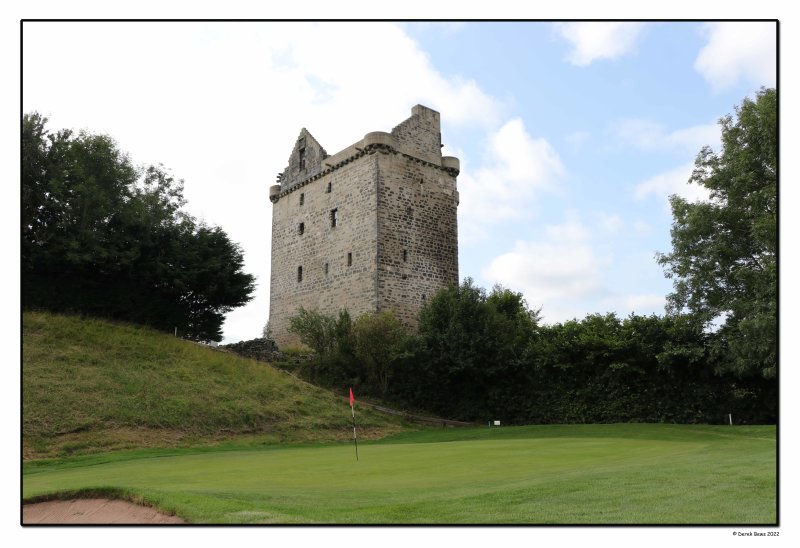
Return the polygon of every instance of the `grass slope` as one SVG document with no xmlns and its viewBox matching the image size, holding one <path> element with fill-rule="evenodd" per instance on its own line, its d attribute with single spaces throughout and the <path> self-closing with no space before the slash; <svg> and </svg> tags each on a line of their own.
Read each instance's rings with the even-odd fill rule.
<svg viewBox="0 0 800 548">
<path fill-rule="evenodd" d="M 265 364 L 197 345 L 145 328 L 46 313 L 28 312 L 23 314 L 22 406 L 23 454 L 25 458 L 62 457 L 74 454 L 130 448 L 188 446 L 230 440 L 255 444 L 346 439 L 351 435 L 348 404 L 330 393 L 296 379 Z M 360 414 L 364 437 L 379 437 L 402 429 L 397 420 L 365 411 Z"/>
<path fill-rule="evenodd" d="M 728 427 L 723 426 L 642 425 L 578 425 L 495 428 L 433 429 L 360 445 L 360 460 L 356 463 L 352 446 L 338 445 L 219 451 L 177 450 L 76 458 L 62 463 L 29 463 L 23 470 L 23 497 L 30 498 L 59 492 L 69 497 L 78 492 L 113 492 L 157 506 L 196 523 L 369 523 L 634 524 L 776 524 L 776 447 L 774 426 Z"/>
</svg>

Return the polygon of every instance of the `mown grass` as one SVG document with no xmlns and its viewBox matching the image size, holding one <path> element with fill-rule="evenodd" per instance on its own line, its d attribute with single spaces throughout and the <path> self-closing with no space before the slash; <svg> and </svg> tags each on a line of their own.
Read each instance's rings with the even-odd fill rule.
<svg viewBox="0 0 800 548">
<path fill-rule="evenodd" d="M 567 425 L 498 428 L 432 429 L 360 445 L 360 461 L 355 460 L 352 444 L 218 451 L 184 449 L 172 454 L 157 452 L 117 455 L 104 462 L 97 456 L 49 464 L 37 463 L 26 466 L 23 475 L 23 496 L 29 498 L 86 489 L 116 489 L 196 523 L 241 523 L 486 524 L 776 524 L 776 457 L 775 427 L 718 427 L 658 425 Z"/>
<path fill-rule="evenodd" d="M 348 439 L 349 411 L 346 401 L 262 363 L 221 352 L 141 327 L 39 312 L 23 313 L 22 407 L 23 449 L 24 458 L 49 458 L 120 449 L 201 445 L 234 439 L 239 442 L 257 444 Z M 378 437 L 403 429 L 397 420 L 365 411 L 361 416 L 365 437 Z"/>
</svg>

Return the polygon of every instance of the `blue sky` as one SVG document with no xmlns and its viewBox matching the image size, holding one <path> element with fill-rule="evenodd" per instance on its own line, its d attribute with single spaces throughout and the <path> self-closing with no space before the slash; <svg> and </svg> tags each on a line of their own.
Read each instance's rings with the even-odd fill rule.
<svg viewBox="0 0 800 548">
<path fill-rule="evenodd" d="M 775 23 L 711 23 L 683 22 L 615 23 L 477 22 L 451 23 L 25 23 L 23 39 L 23 111 L 39 111 L 50 117 L 52 129 L 67 127 L 112 135 L 136 163 L 162 163 L 184 180 L 189 212 L 223 228 L 244 248 L 247 270 L 259 278 L 254 302 L 230 314 L 224 327 L 226 343 L 258 336 L 268 317 L 271 206 L 267 190 L 285 166 L 298 130 L 305 126 L 331 155 L 372 131 L 387 131 L 410 115 L 410 108 L 419 102 L 441 112 L 444 153 L 461 158 L 459 224 L 460 274 L 489 289 L 495 282 L 523 293 L 531 307 L 540 308 L 546 322 L 562 321 L 592 313 L 661 314 L 671 286 L 653 256 L 670 250 L 668 194 L 702 199 L 702 190 L 686 184 L 694 158 L 703 145 L 719 148 L 718 120 L 761 87 L 776 85 Z"/>
</svg>

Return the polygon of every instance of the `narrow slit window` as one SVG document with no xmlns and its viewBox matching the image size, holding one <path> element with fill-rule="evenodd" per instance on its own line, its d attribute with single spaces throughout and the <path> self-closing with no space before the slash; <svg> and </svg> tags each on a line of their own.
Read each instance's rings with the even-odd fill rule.
<svg viewBox="0 0 800 548">
<path fill-rule="evenodd" d="M 407 250 L 403 250 L 402 255 L 403 262 L 407 262 L 408 256 L 408 254 Z"/>
<path fill-rule="evenodd" d="M 306 149 L 304 148 L 300 148 L 299 153 L 299 168 L 301 171 L 305 170 L 306 164 Z"/>
<path fill-rule="evenodd" d="M 332 182 L 328 182 L 327 185 L 327 193 L 331 193 L 332 191 Z"/>
<path fill-rule="evenodd" d="M 303 268 L 302 266 L 298 266 L 297 269 L 297 281 L 298 283 L 302 282 L 303 276 Z"/>
<path fill-rule="evenodd" d="M 337 226 L 338 222 L 338 209 L 334 209 L 330 211 L 331 226 L 332 228 Z"/>
<path fill-rule="evenodd" d="M 347 266 L 352 266 L 352 253 L 350 252 L 348 252 L 347 257 Z"/>
<path fill-rule="evenodd" d="M 324 274 L 327 276 L 329 272 L 329 263 L 325 262 L 327 263 L 324 263 Z"/>
<path fill-rule="evenodd" d="M 299 199 L 299 205 L 301 205 L 301 207 L 304 203 L 304 193 L 301 193 Z"/>
<path fill-rule="evenodd" d="M 298 231 L 299 235 L 303 235 L 304 233 L 304 228 L 305 230 L 304 224 L 302 221 L 298 226 Z"/>
</svg>

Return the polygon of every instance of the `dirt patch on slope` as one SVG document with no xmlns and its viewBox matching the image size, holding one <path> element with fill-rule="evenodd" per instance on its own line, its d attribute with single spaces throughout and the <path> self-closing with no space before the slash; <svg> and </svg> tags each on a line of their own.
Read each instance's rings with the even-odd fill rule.
<svg viewBox="0 0 800 548">
<path fill-rule="evenodd" d="M 22 523 L 26 525 L 43 524 L 177 524 L 186 523 L 183 519 L 162 513 L 153 508 L 134 504 L 125 501 L 105 499 L 74 499 L 70 500 L 59 500 L 23 505 Z"/>
</svg>

